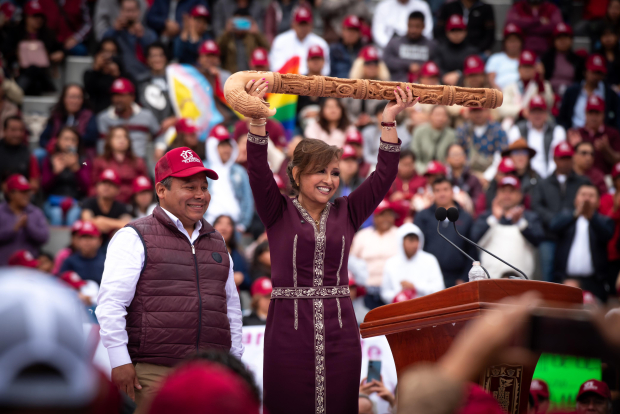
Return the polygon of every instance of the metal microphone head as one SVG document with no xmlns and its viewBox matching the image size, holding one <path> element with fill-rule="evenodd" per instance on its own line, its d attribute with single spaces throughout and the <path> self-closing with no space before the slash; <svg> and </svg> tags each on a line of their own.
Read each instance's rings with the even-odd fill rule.
<svg viewBox="0 0 620 414">
<path fill-rule="evenodd" d="M 441 207 L 440 207 L 436 209 L 435 214 L 435 218 L 439 221 L 443 221 L 445 220 L 447 216 L 447 212 L 445 208 Z"/>
<path fill-rule="evenodd" d="M 457 208 L 453 207 L 452 207 L 447 210 L 447 217 L 450 222 L 455 222 L 458 220 L 459 216 L 459 212 Z"/>
</svg>

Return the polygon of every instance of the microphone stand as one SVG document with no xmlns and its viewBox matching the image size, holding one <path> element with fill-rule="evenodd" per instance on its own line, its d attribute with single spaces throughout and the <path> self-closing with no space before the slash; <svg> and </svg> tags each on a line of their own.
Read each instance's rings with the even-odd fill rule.
<svg viewBox="0 0 620 414">
<path fill-rule="evenodd" d="M 529 279 L 523 272 L 512 265 L 503 260 L 492 253 L 481 247 L 475 243 L 466 238 L 459 233 L 456 227 L 456 223 L 452 221 L 452 223 L 457 234 L 458 235 L 466 241 L 471 244 L 477 247 L 495 258 L 513 269 L 519 273 L 523 276 L 522 278 L 526 280 L 530 280 Z M 486 268 L 485 271 L 486 273 Z"/>
<path fill-rule="evenodd" d="M 468 258 L 472 261 L 472 263 L 476 262 L 476 260 L 475 260 L 461 249 L 452 242 L 439 231 L 440 222 L 438 219 L 437 231 L 439 235 Z M 488 279 L 490 279 L 490 275 L 484 267 L 480 266 L 484 271 L 486 274 Z"/>
</svg>

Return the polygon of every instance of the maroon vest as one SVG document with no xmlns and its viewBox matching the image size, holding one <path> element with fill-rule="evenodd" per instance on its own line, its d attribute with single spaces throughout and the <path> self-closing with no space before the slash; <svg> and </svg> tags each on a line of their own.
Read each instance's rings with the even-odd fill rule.
<svg viewBox="0 0 620 414">
<path fill-rule="evenodd" d="M 192 247 L 186 236 L 179 231 L 165 212 L 157 205 L 152 215 L 135 221 L 128 225 L 136 230 L 144 245 L 145 255 L 144 265 L 137 284 L 135 295 L 127 311 L 128 350 L 133 362 L 145 362 L 172 367 L 181 360 L 201 349 L 209 348 L 229 351 L 231 346 L 231 336 L 227 310 L 225 286 L 228 278 L 230 262 L 226 246 L 221 235 L 203 219 L 199 236 Z"/>
</svg>

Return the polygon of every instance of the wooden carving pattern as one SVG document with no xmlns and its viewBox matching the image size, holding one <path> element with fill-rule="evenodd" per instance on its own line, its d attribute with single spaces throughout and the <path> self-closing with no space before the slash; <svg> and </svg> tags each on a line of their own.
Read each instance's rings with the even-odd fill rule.
<svg viewBox="0 0 620 414">
<path fill-rule="evenodd" d="M 420 102 L 425 104 L 442 105 L 458 105 L 468 107 L 474 107 L 495 108 L 501 106 L 503 98 L 501 92 L 495 89 L 458 87 L 443 85 L 424 85 L 400 82 L 379 81 L 362 79 L 345 79 L 322 76 L 308 76 L 270 72 L 245 71 L 235 73 L 227 80 L 224 91 L 228 103 L 236 110 L 246 116 L 257 118 L 271 116 L 276 112 L 263 104 L 260 99 L 248 95 L 244 89 L 247 82 L 260 76 L 269 81 L 269 92 L 302 96 L 308 96 L 384 100 L 395 100 L 394 91 L 399 85 L 403 90 L 409 85 L 414 96 L 420 97 Z"/>
</svg>

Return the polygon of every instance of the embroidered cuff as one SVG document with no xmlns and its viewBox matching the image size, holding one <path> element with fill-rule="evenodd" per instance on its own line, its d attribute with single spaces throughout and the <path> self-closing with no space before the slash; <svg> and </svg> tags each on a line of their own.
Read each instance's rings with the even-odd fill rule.
<svg viewBox="0 0 620 414">
<path fill-rule="evenodd" d="M 379 149 L 384 151 L 398 153 L 400 152 L 401 146 L 402 141 L 399 139 L 398 144 L 384 142 L 383 140 L 380 140 L 380 144 Z"/>
<path fill-rule="evenodd" d="M 253 143 L 256 144 L 263 145 L 267 145 L 268 143 L 269 134 L 267 132 L 265 136 L 256 135 L 249 132 L 248 132 L 247 137 L 248 141 Z"/>
</svg>

